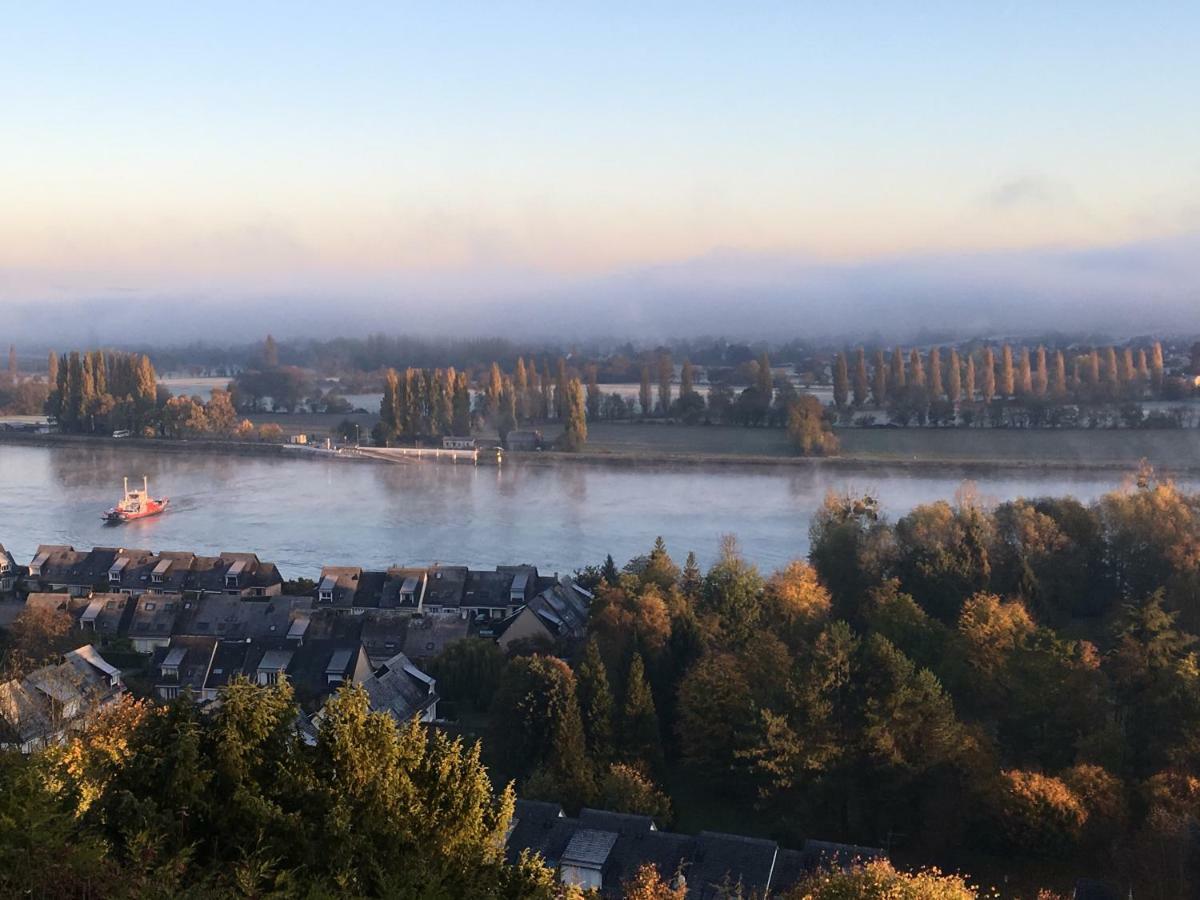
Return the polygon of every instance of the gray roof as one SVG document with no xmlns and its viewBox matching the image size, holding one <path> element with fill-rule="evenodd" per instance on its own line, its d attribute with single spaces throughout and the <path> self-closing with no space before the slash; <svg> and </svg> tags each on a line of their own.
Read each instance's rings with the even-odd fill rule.
<svg viewBox="0 0 1200 900">
<path fill-rule="evenodd" d="M 401 652 L 389 659 L 361 683 L 367 692 L 372 710 L 388 712 L 399 724 L 406 724 L 415 716 L 424 712 L 438 699 L 434 689 L 434 680 L 420 670 Z"/>
</svg>

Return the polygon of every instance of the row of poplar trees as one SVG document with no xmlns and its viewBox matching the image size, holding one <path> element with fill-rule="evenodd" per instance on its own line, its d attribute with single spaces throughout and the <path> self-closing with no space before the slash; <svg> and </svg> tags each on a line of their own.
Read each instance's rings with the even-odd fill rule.
<svg viewBox="0 0 1200 900">
<path fill-rule="evenodd" d="M 156 425 L 158 405 L 157 374 L 148 356 L 138 353 L 90 351 L 82 353 L 74 351 L 61 356 L 51 353 L 49 357 L 49 381 L 54 386 L 47 401 L 47 414 L 56 418 L 61 431 L 72 433 L 94 433 L 123 427 L 139 433 Z"/>
<path fill-rule="evenodd" d="M 923 356 L 915 347 L 906 356 L 902 348 L 894 347 L 889 359 L 883 349 L 876 350 L 870 372 L 863 347 L 855 350 L 852 366 L 846 353 L 836 353 L 833 366 L 834 402 L 839 409 L 872 405 L 883 408 L 914 388 L 923 390 L 931 401 L 945 400 L 952 404 L 1012 398 L 1020 400 L 1045 399 L 1061 402 L 1107 402 L 1161 396 L 1164 379 L 1163 348 L 1157 341 L 1148 349 L 1107 347 L 1069 356 L 1061 350 L 1049 351 L 1044 347 L 1022 348 L 1015 353 L 1009 344 L 1002 345 L 998 355 L 988 346 L 978 353 L 961 355 L 952 347 L 945 356 L 936 346 Z"/>
</svg>

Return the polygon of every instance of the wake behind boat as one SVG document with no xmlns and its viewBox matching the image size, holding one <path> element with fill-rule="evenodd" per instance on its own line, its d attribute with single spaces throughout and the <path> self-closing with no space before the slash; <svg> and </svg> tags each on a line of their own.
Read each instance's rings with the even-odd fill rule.
<svg viewBox="0 0 1200 900">
<path fill-rule="evenodd" d="M 124 478 L 124 497 L 117 505 L 109 510 L 102 518 L 112 525 L 160 514 L 165 510 L 169 502 L 168 498 L 151 498 L 148 489 L 148 479 L 144 475 L 143 482 L 143 488 L 130 491 L 128 487 L 128 478 Z"/>
</svg>

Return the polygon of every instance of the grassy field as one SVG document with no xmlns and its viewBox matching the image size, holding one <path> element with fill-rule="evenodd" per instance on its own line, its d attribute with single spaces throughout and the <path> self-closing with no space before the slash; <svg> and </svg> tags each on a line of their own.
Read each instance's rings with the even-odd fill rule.
<svg viewBox="0 0 1200 900">
<path fill-rule="evenodd" d="M 1200 467 L 1200 430 L 1022 430 L 988 429 L 880 428 L 876 429 L 838 429 L 842 459 L 883 461 L 944 460 L 948 462 L 991 462 L 1021 464 L 1136 466 L 1142 458 L 1163 469 Z M 722 457 L 795 458 L 783 429 L 603 422 L 589 425 L 588 454 L 623 456 L 653 455 Z M 548 441 L 557 436 L 557 429 L 543 429 Z"/>
</svg>

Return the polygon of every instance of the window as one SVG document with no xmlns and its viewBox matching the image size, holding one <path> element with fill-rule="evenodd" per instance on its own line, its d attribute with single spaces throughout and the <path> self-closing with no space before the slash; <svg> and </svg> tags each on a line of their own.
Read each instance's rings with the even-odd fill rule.
<svg viewBox="0 0 1200 900">
<path fill-rule="evenodd" d="M 163 575 L 157 572 L 153 572 L 151 578 L 152 582 L 158 584 L 163 583 L 164 579 Z"/>
<path fill-rule="evenodd" d="M 319 596 L 319 602 L 332 603 L 333 599 L 333 594 L 332 590 L 321 590 Z"/>
<path fill-rule="evenodd" d="M 156 602 L 145 602 L 143 607 L 144 611 L 150 612 L 156 609 Z"/>
<path fill-rule="evenodd" d="M 171 700 L 176 699 L 179 695 L 179 687 L 159 687 L 160 696 L 164 699 Z"/>
</svg>

